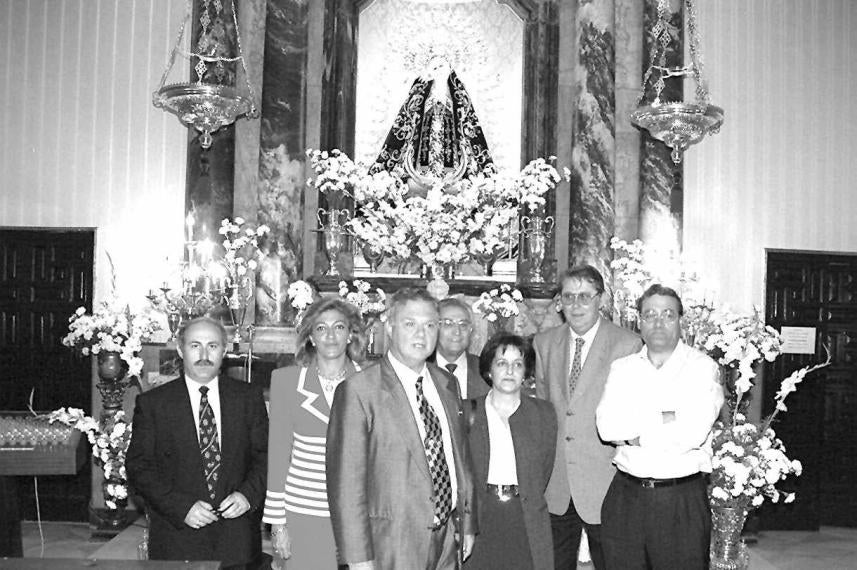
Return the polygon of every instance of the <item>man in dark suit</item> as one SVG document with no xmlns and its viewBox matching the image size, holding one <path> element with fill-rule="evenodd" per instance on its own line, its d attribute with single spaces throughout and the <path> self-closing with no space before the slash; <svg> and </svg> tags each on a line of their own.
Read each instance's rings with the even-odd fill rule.
<svg viewBox="0 0 857 570">
<path fill-rule="evenodd" d="M 151 559 L 176 560 L 219 560 L 226 567 L 240 568 L 256 563 L 261 555 L 260 508 L 264 499 L 267 462 L 267 416 L 261 391 L 251 385 L 218 376 L 226 345 L 226 331 L 218 321 L 203 317 L 189 321 L 178 333 L 178 351 L 183 360 L 183 373 L 180 378 L 138 396 L 133 419 L 133 433 L 125 462 L 130 482 L 146 502 L 149 515 L 149 554 Z"/>
<path fill-rule="evenodd" d="M 574 569 L 577 565 L 577 557 L 582 528 L 586 530 L 592 560 L 596 570 L 604 570 L 604 558 L 600 536 L 601 506 L 616 469 L 611 462 L 615 450 L 611 445 L 600 440 L 596 428 L 595 411 L 602 395 L 611 363 L 617 359 L 639 351 L 641 344 L 639 337 L 601 317 L 600 310 L 604 288 L 603 278 L 593 266 L 586 265 L 570 269 L 561 275 L 555 308 L 562 313 L 566 323 L 538 334 L 533 338 L 536 357 L 536 395 L 554 403 L 558 420 L 558 443 L 553 471 L 546 493 L 554 542 L 556 569 Z"/>
<path fill-rule="evenodd" d="M 474 399 L 485 395 L 489 390 L 489 385 L 484 381 L 479 372 L 479 357 L 468 352 L 473 330 L 472 314 L 468 306 L 459 299 L 450 297 L 442 300 L 438 303 L 440 322 L 437 345 L 434 361 L 437 365 L 449 371 L 456 379 L 461 399 Z"/>
<path fill-rule="evenodd" d="M 444 370 L 426 361 L 436 346 L 439 317 L 435 300 L 423 289 L 403 288 L 392 296 L 386 328 L 390 346 L 387 355 L 377 364 L 362 371 L 339 385 L 335 394 L 328 427 L 326 457 L 328 499 L 339 561 L 353 569 L 395 570 L 408 568 L 451 570 L 456 566 L 455 519 L 460 521 L 462 555 L 469 556 L 476 531 L 471 471 L 460 401 L 450 383 L 454 381 Z"/>
</svg>

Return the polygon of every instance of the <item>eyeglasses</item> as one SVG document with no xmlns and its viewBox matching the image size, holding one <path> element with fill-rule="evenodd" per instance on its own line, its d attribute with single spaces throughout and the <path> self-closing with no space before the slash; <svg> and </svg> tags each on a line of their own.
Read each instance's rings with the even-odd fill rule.
<svg viewBox="0 0 857 570">
<path fill-rule="evenodd" d="M 441 319 L 439 322 L 442 329 L 449 330 L 456 329 L 460 331 L 466 331 L 470 329 L 472 325 L 471 321 L 467 320 L 460 320 L 456 321 L 451 319 Z"/>
<path fill-rule="evenodd" d="M 679 316 L 677 312 L 670 309 L 667 309 L 659 313 L 659 312 L 652 310 L 645 311 L 641 315 L 641 320 L 648 324 L 652 324 L 659 320 L 664 323 L 672 324 L 678 320 Z"/>
<path fill-rule="evenodd" d="M 591 305 L 600 294 L 598 293 L 579 293 L 563 292 L 560 296 L 560 300 L 563 305 L 571 306 L 576 303 L 585 306 Z"/>
</svg>

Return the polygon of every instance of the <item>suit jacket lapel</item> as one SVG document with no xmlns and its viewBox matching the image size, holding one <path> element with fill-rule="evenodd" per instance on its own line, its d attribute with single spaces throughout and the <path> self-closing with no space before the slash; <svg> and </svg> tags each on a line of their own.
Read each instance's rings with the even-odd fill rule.
<svg viewBox="0 0 857 570">
<path fill-rule="evenodd" d="M 481 397 L 478 401 L 471 429 L 470 436 L 473 443 L 471 446 L 471 453 L 474 463 L 473 469 L 474 473 L 474 482 L 480 485 L 487 476 L 488 472 L 490 457 L 490 445 L 486 411 L 487 401 L 487 397 Z"/>
<path fill-rule="evenodd" d="M 457 381 L 453 378 L 455 388 L 451 390 L 447 388 L 446 392 L 441 384 L 440 372 L 434 373 L 429 368 L 429 374 L 434 382 L 447 418 L 447 427 L 450 433 L 450 437 L 452 444 L 453 458 L 453 464 L 449 466 L 449 458 L 447 458 L 447 463 L 450 468 L 456 469 L 456 477 L 458 482 L 458 491 L 460 495 L 464 491 L 464 487 L 463 483 L 465 474 L 463 470 L 465 458 L 460 455 L 463 448 L 463 441 L 459 441 L 464 435 L 461 429 L 455 429 L 454 425 L 461 425 L 461 418 L 459 417 L 462 413 L 461 402 L 457 385 Z"/>
<path fill-rule="evenodd" d="M 468 399 L 472 399 L 480 397 L 486 393 L 489 388 L 479 373 L 479 359 L 473 355 L 467 354 L 467 364 L 468 368 L 467 375 L 467 393 Z"/>
<path fill-rule="evenodd" d="M 382 385 L 384 389 L 384 400 L 383 405 L 388 406 L 394 418 L 394 427 L 410 452 L 419 469 L 431 483 L 428 464 L 425 454 L 425 448 L 410 404 L 405 391 L 388 358 L 384 357 L 380 363 Z"/>
<path fill-rule="evenodd" d="M 317 373 L 317 369 L 314 366 L 309 368 L 305 367 L 301 370 L 296 391 L 304 397 L 299 406 L 326 424 L 329 422 L 329 407 L 325 399 L 322 395 L 320 380 Z"/>
<path fill-rule="evenodd" d="M 170 429 L 174 429 L 179 453 L 189 453 L 196 458 L 195 467 L 199 476 L 198 480 L 202 483 L 201 489 L 205 490 L 205 480 L 204 467 L 199 446 L 199 438 L 197 430 L 197 419 L 194 414 L 183 373 L 178 379 L 169 384 L 175 385 L 176 394 L 174 400 L 176 404 L 172 409 L 174 413 L 174 425 Z"/>
<path fill-rule="evenodd" d="M 518 409 L 510 416 L 509 421 L 515 455 L 516 469 L 519 481 L 527 475 L 533 467 L 533 459 L 531 456 L 532 448 L 532 444 L 527 442 L 534 442 L 539 440 L 539 437 L 532 433 L 535 427 L 535 423 L 524 420 L 529 416 L 523 409 L 531 403 L 523 396 Z"/>
<path fill-rule="evenodd" d="M 560 329 L 554 340 L 551 361 L 548 365 L 563 372 L 560 374 L 549 374 L 548 377 L 556 380 L 561 384 L 557 387 L 562 395 L 562 402 L 568 401 L 568 385 L 570 365 L 569 356 L 570 328 L 566 323 Z M 552 387 L 552 392 L 556 392 Z"/>
<path fill-rule="evenodd" d="M 230 467 L 238 463 L 234 457 L 238 452 L 238 433 L 240 426 L 238 418 L 242 417 L 238 395 L 234 393 L 233 387 L 227 379 L 221 378 L 219 382 L 221 417 L 221 466 L 219 479 L 217 483 L 219 490 L 227 479 L 226 472 Z M 223 494 L 218 491 L 218 497 Z"/>
</svg>

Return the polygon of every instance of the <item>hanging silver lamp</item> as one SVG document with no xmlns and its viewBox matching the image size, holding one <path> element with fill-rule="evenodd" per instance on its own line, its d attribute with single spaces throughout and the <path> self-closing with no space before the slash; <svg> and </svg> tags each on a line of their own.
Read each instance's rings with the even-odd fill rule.
<svg viewBox="0 0 857 570">
<path fill-rule="evenodd" d="M 228 10 L 224 9 L 223 0 L 202 0 L 200 12 L 201 33 L 195 49 L 185 52 L 182 47 L 185 30 L 193 15 L 193 0 L 187 0 L 187 11 L 158 88 L 153 94 L 153 106 L 175 114 L 182 123 L 200 132 L 200 145 L 204 148 L 209 148 L 212 142 L 212 134 L 222 127 L 232 123 L 241 116 L 253 118 L 259 116 L 254 102 L 255 96 L 249 80 L 243 54 L 235 4 L 236 0 L 225 0 L 228 4 Z M 198 81 L 165 84 L 178 55 L 190 61 Z M 243 73 L 246 92 L 228 83 L 230 73 L 226 70 L 226 64 L 240 62 Z M 233 25 L 236 53 L 230 56 L 230 28 L 228 24 L 229 16 L 224 12 L 231 12 L 231 21 Z M 233 76 L 232 83 L 237 83 Z"/>
<path fill-rule="evenodd" d="M 657 21 L 651 33 L 653 38 L 649 65 L 644 75 L 641 94 L 637 102 L 638 108 L 630 114 L 631 123 L 648 131 L 652 137 L 663 142 L 672 149 L 671 158 L 676 165 L 681 162 L 683 153 L 688 147 L 701 141 L 706 135 L 717 133 L 723 123 L 724 112 L 722 108 L 709 104 L 709 95 L 707 85 L 703 77 L 702 59 L 696 22 L 696 11 L 692 0 L 684 0 L 687 18 L 691 64 L 680 68 L 666 66 L 666 53 L 670 40 L 668 17 L 668 0 L 659 0 Z M 667 78 L 692 76 L 696 85 L 696 101 L 663 101 L 661 97 Z M 654 99 L 650 102 L 643 101 L 650 80 L 654 80 Z"/>
</svg>

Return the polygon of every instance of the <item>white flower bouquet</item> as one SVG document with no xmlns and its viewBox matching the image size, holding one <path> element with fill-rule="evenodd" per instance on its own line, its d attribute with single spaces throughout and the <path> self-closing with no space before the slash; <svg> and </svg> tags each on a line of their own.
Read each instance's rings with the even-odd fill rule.
<svg viewBox="0 0 857 570">
<path fill-rule="evenodd" d="M 425 196 L 411 194 L 402 172 L 398 170 L 370 173 L 351 161 L 346 154 L 335 149 L 331 151 L 308 150 L 307 154 L 317 178 L 308 181 L 309 185 L 324 193 L 333 193 L 354 199 L 355 213 L 346 223 L 349 232 L 363 243 L 387 256 L 404 260 L 415 257 L 428 266 L 459 264 L 473 257 L 495 254 L 508 244 L 520 209 L 534 211 L 544 206 L 546 193 L 560 181 L 560 175 L 548 160 L 540 159 L 533 160 L 517 176 L 490 170 L 470 176 L 449 187 L 438 184 L 427 190 Z"/>
<path fill-rule="evenodd" d="M 117 509 L 127 500 L 128 494 L 125 460 L 131 436 L 132 426 L 127 422 L 123 411 L 117 412 L 111 419 L 102 423 L 87 415 L 81 409 L 63 407 L 48 414 L 48 422 L 60 422 L 84 433 L 92 446 L 92 454 L 96 463 L 102 467 L 105 480 L 105 505 L 110 509 Z"/>
<path fill-rule="evenodd" d="M 258 238 L 267 234 L 271 230 L 265 225 L 260 225 L 256 228 L 250 227 L 242 217 L 236 217 L 233 221 L 228 218 L 222 219 L 219 234 L 223 236 L 222 244 L 224 249 L 223 262 L 229 274 L 233 287 L 241 279 L 257 268 Z"/>
<path fill-rule="evenodd" d="M 609 245 L 614 252 L 614 258 L 609 265 L 613 272 L 614 306 L 622 325 L 631 328 L 638 328 L 639 318 L 636 303 L 645 290 L 653 282 L 653 276 L 644 264 L 645 246 L 641 240 L 634 240 L 630 243 L 616 237 L 612 237 Z"/>
<path fill-rule="evenodd" d="M 289 284 L 287 291 L 287 295 L 290 300 L 290 304 L 297 312 L 295 323 L 296 326 L 300 325 L 303 315 L 306 310 L 316 299 L 316 292 L 312 285 L 302 279 Z"/>
<path fill-rule="evenodd" d="M 794 493 L 782 493 L 775 486 L 790 475 L 800 476 L 802 469 L 801 461 L 788 459 L 784 444 L 776 435 L 771 425 L 778 413 L 786 411 L 785 398 L 792 393 L 808 373 L 828 365 L 830 361 L 829 355 L 825 363 L 797 370 L 784 380 L 775 398 L 776 404 L 774 411 L 759 425 L 747 421 L 746 416 L 737 411 L 743 392 L 739 390 L 737 402 L 731 404 L 727 421 L 719 421 L 715 424 L 712 435 L 713 466 L 709 486 L 709 497 L 713 506 L 738 507 L 746 510 L 760 506 L 767 496 L 774 504 L 782 498 L 785 503 L 791 503 L 795 497 Z"/>
<path fill-rule="evenodd" d="M 143 360 L 138 355 L 144 340 L 148 339 L 153 332 L 160 329 L 160 324 L 148 314 L 132 312 L 129 306 L 114 301 L 101 303 L 92 314 L 88 314 L 85 307 L 79 307 L 69 319 L 69 334 L 62 339 L 62 344 L 77 350 L 84 356 L 96 355 L 102 352 L 118 352 L 121 358 L 128 366 L 128 374 L 132 377 L 139 377 L 143 366 Z"/>
<path fill-rule="evenodd" d="M 773 362 L 781 352 L 782 340 L 778 331 L 772 327 L 764 323 L 757 309 L 752 315 L 737 315 L 722 313 L 713 315 L 713 327 L 705 338 L 697 338 L 696 343 L 721 365 L 738 371 L 735 389 L 740 393 L 747 392 L 752 386 L 752 380 L 755 376 L 753 365 L 762 360 Z"/>
<path fill-rule="evenodd" d="M 518 303 L 523 302 L 523 297 L 521 293 L 518 289 L 514 289 L 507 284 L 503 284 L 498 287 L 487 292 L 483 292 L 477 300 L 473 303 L 472 308 L 475 312 L 480 314 L 491 323 L 495 322 L 499 319 L 506 319 L 520 315 Z"/>
<path fill-rule="evenodd" d="M 374 294 L 371 290 L 371 286 L 367 281 L 359 280 L 354 280 L 350 286 L 346 281 L 339 281 L 339 295 L 342 299 L 355 306 L 363 318 L 369 320 L 379 319 L 383 322 L 385 320 L 386 302 L 386 293 L 380 288 L 376 288 Z"/>
</svg>

